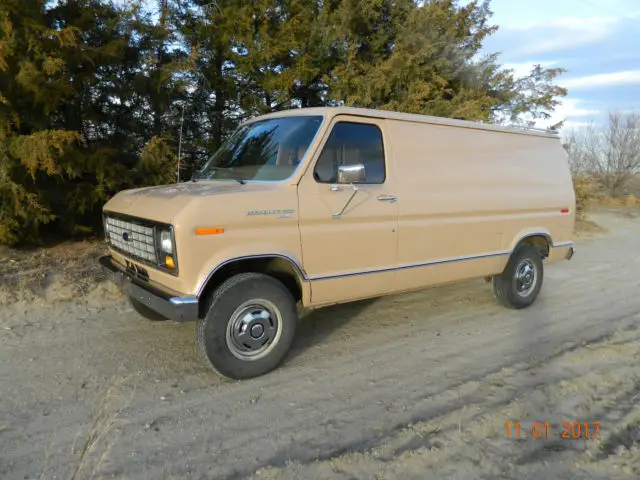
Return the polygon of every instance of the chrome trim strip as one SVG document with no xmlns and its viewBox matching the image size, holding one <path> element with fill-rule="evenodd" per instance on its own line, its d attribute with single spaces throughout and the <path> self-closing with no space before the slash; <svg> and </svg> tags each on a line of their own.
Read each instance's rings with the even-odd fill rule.
<svg viewBox="0 0 640 480">
<path fill-rule="evenodd" d="M 513 243 L 514 248 L 526 239 L 533 237 L 537 237 L 540 236 L 545 238 L 548 243 L 548 244 L 553 245 L 553 243 L 552 239 L 550 235 L 546 233 L 538 232 L 540 233 L 528 233 L 517 239 L 518 240 Z"/>
<path fill-rule="evenodd" d="M 509 255 L 513 253 L 511 250 L 505 250 L 465 256 L 450 257 L 424 262 L 413 264 L 408 264 L 392 267 L 329 275 L 311 276 L 307 276 L 302 267 L 293 259 L 285 255 L 279 254 L 268 254 L 254 255 L 232 258 L 220 264 L 213 270 L 209 274 L 198 290 L 196 299 L 199 298 L 208 282 L 217 271 L 224 266 L 234 261 L 259 258 L 280 258 L 289 262 L 299 276 L 302 281 L 315 281 L 342 278 L 375 273 L 381 273 L 436 265 L 484 258 L 488 258 Z M 560 242 L 552 245 L 553 248 L 560 247 L 572 246 L 575 242 Z M 540 234 L 546 237 L 548 235 Z"/>
<path fill-rule="evenodd" d="M 210 272 L 200 286 L 196 294 L 196 298 L 200 297 L 209 281 L 216 272 L 226 265 L 235 261 L 252 259 L 269 258 L 278 258 L 287 261 L 295 270 L 301 281 L 308 281 L 309 279 L 304 270 L 295 259 L 283 254 L 257 254 L 255 255 L 250 255 L 239 257 L 235 257 L 227 260 L 219 264 L 212 270 Z"/>
<path fill-rule="evenodd" d="M 558 248 L 562 247 L 573 246 L 575 242 L 571 241 L 564 241 L 566 242 L 561 242 L 555 243 L 551 246 L 554 248 Z"/>
<path fill-rule="evenodd" d="M 323 280 L 341 278 L 374 273 L 380 273 L 429 266 L 440 264 L 484 258 L 489 258 L 499 256 L 510 255 L 512 251 L 497 251 L 483 254 L 479 254 L 467 256 L 452 257 L 425 262 L 414 264 L 407 264 L 396 267 L 392 267 L 356 272 L 324 276 L 317 276 L 308 278 L 313 281 L 318 280 Z"/>
<path fill-rule="evenodd" d="M 198 299 L 197 297 L 193 296 L 187 296 L 185 297 L 173 297 L 169 299 L 170 302 L 175 305 L 184 305 L 197 304 L 199 300 Z"/>
</svg>

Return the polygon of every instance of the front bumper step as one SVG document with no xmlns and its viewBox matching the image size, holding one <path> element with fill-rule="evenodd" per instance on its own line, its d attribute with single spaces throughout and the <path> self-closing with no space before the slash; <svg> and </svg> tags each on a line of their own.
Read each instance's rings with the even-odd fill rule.
<svg viewBox="0 0 640 480">
<path fill-rule="evenodd" d="M 198 320 L 199 312 L 199 299 L 194 296 L 186 296 L 168 289 L 155 282 L 130 275 L 124 266 L 114 260 L 110 254 L 99 258 L 100 264 L 115 275 L 113 280 L 131 297 L 170 320 L 181 322 Z"/>
</svg>

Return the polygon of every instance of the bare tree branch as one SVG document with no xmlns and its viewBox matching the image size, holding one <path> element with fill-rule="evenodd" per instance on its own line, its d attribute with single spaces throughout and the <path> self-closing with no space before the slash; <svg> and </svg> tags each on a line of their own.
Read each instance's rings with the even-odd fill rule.
<svg viewBox="0 0 640 480">
<path fill-rule="evenodd" d="M 614 111 L 609 113 L 606 124 L 599 126 L 592 123 L 586 126 L 570 130 L 565 136 L 564 145 L 568 152 L 571 170 L 575 174 L 585 174 L 593 176 L 609 193 L 615 195 L 621 193 L 628 182 L 633 176 L 640 173 L 640 112 L 623 112 Z"/>
</svg>

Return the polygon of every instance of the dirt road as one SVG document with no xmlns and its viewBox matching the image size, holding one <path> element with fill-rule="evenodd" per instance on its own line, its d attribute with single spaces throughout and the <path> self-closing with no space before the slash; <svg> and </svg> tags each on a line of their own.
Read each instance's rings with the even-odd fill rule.
<svg viewBox="0 0 640 480">
<path fill-rule="evenodd" d="M 245 382 L 226 381 L 207 368 L 196 355 L 193 324 L 153 323 L 139 318 L 121 301 L 94 297 L 80 304 L 16 305 L 0 310 L 0 479 L 124 478 L 128 479 L 187 478 L 347 479 L 352 478 L 418 479 L 525 478 L 639 478 L 640 469 L 640 220 L 604 213 L 593 218 L 610 232 L 580 240 L 574 260 L 547 267 L 542 295 L 534 306 L 522 311 L 505 310 L 493 300 L 489 286 L 480 281 L 318 311 L 302 320 L 294 351 L 283 366 L 269 375 Z M 599 439 L 562 438 L 564 421 L 586 423 L 592 434 L 599 421 Z M 549 438 L 532 438 L 533 421 L 548 423 Z M 515 422 L 520 422 L 521 438 L 515 438 Z M 508 438 L 505 422 L 512 422 L 512 435 Z"/>
</svg>

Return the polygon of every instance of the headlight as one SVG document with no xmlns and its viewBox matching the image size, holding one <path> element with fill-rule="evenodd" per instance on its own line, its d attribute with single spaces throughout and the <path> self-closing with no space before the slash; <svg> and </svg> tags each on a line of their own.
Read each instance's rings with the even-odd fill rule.
<svg viewBox="0 0 640 480">
<path fill-rule="evenodd" d="M 162 230 L 160 236 L 160 245 L 162 252 L 171 255 L 173 254 L 173 243 L 172 239 L 171 232 L 166 230 Z"/>
</svg>

